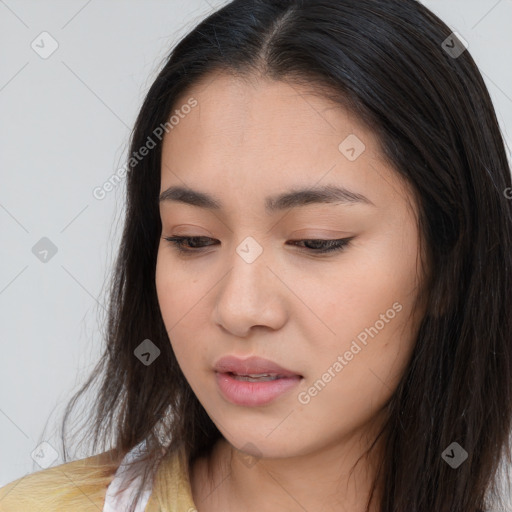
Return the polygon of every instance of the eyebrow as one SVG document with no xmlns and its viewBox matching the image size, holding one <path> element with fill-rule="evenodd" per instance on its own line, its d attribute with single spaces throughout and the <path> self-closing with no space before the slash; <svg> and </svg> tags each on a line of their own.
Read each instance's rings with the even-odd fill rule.
<svg viewBox="0 0 512 512">
<path fill-rule="evenodd" d="M 311 204 L 352 204 L 359 203 L 374 206 L 376 205 L 363 195 L 349 190 L 344 187 L 329 185 L 319 187 L 314 187 L 295 189 L 276 195 L 265 198 L 265 211 L 270 214 L 280 211 L 298 207 L 302 207 Z M 222 210 L 223 206 L 219 200 L 208 193 L 195 190 L 185 186 L 171 186 L 160 194 L 159 199 L 159 203 L 170 201 L 179 202 L 198 207 L 211 210 Z"/>
</svg>

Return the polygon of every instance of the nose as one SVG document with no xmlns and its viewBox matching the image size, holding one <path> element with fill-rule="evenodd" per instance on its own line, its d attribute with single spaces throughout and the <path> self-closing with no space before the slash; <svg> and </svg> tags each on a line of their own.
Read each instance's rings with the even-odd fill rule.
<svg viewBox="0 0 512 512">
<path fill-rule="evenodd" d="M 215 306 L 213 312 L 214 322 L 237 337 L 246 337 L 250 335 L 251 329 L 258 326 L 274 330 L 281 328 L 287 320 L 286 295 L 290 293 L 286 286 L 280 278 L 279 272 L 269 266 L 261 255 L 252 262 L 247 261 L 237 253 L 230 259 L 231 267 L 216 289 Z"/>
</svg>

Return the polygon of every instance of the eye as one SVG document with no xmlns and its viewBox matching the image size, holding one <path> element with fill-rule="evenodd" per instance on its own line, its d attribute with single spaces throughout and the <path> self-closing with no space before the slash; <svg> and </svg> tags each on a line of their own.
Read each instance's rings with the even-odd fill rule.
<svg viewBox="0 0 512 512">
<path fill-rule="evenodd" d="M 172 237 L 164 237 L 165 240 L 171 243 L 178 252 L 187 253 L 199 252 L 203 248 L 207 246 L 205 245 L 201 245 L 201 241 L 208 240 L 214 240 L 208 237 L 195 237 L 176 236 Z M 212 245 L 214 244 L 207 244 Z"/>
<path fill-rule="evenodd" d="M 330 240 L 323 240 L 315 239 L 290 241 L 292 244 L 303 243 L 307 245 L 311 245 L 314 247 L 306 247 L 306 251 L 318 254 L 323 254 L 331 252 L 344 250 L 349 244 L 354 237 L 349 237 L 349 238 Z M 213 244 L 203 244 L 204 241 L 213 240 L 215 243 L 215 240 L 208 237 L 197 237 L 175 236 L 173 237 L 164 237 L 164 239 L 173 245 L 173 246 L 178 252 L 191 254 L 200 252 L 206 247 Z"/>
<path fill-rule="evenodd" d="M 342 251 L 348 246 L 350 242 L 354 237 L 349 237 L 349 238 L 329 240 L 323 240 L 317 239 L 305 240 L 291 241 L 294 243 L 303 243 L 307 245 L 312 245 L 312 247 L 305 247 L 309 250 L 316 253 L 323 254 L 330 252 L 337 251 Z"/>
</svg>

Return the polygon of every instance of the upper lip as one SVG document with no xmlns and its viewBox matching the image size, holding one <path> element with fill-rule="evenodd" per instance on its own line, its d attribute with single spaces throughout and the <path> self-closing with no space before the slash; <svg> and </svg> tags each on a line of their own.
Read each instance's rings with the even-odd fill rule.
<svg viewBox="0 0 512 512">
<path fill-rule="evenodd" d="M 285 369 L 274 362 L 266 359 L 254 356 L 245 359 L 241 359 L 235 356 L 223 356 L 215 363 L 214 370 L 220 373 L 234 373 L 240 375 L 268 374 L 286 377 L 300 375 L 295 372 Z"/>
</svg>

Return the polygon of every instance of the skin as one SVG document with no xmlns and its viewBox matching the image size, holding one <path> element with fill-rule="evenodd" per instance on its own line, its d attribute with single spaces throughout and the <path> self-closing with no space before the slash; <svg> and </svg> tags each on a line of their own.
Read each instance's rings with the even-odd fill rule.
<svg viewBox="0 0 512 512">
<path fill-rule="evenodd" d="M 349 476 L 349 471 L 370 444 L 384 418 L 386 401 L 391 397 L 410 360 L 423 309 L 414 307 L 421 282 L 417 212 L 412 192 L 381 155 L 377 138 L 368 128 L 342 108 L 296 85 L 254 77 L 249 82 L 220 72 L 208 82 L 191 87 L 178 106 L 192 96 L 199 102 L 165 137 L 162 154 L 161 192 L 173 185 L 185 185 L 214 195 L 225 207 L 216 212 L 178 202 L 160 202 L 162 233 L 156 268 L 156 284 L 160 308 L 177 360 L 194 393 L 225 438 L 215 445 L 210 455 L 196 460 L 190 470 L 193 499 L 199 511 L 363 511 L 380 452 L 378 444 L 371 459 L 362 459 Z M 304 376 L 296 388 L 264 406 L 244 407 L 227 402 L 217 387 L 213 365 L 222 356 L 232 354 L 244 358 L 256 354 Z M 298 186 L 338 184 L 367 197 L 373 204 L 312 204 L 268 215 L 264 211 L 264 198 Z M 397 301 L 403 308 L 383 327 L 323 389 L 306 404 L 299 401 L 298 393 L 307 391 L 347 351 L 360 332 L 374 325 Z M 164 236 L 208 236 L 214 244 L 191 256 L 182 256 Z M 290 240 L 335 239 L 355 236 L 346 249 L 317 256 L 306 244 L 290 245 Z M 235 250 L 248 235 L 254 238 L 264 251 L 253 263 L 247 263 Z M 365 150 L 352 162 L 337 147 L 351 133 L 364 142 Z"/>
</svg>

